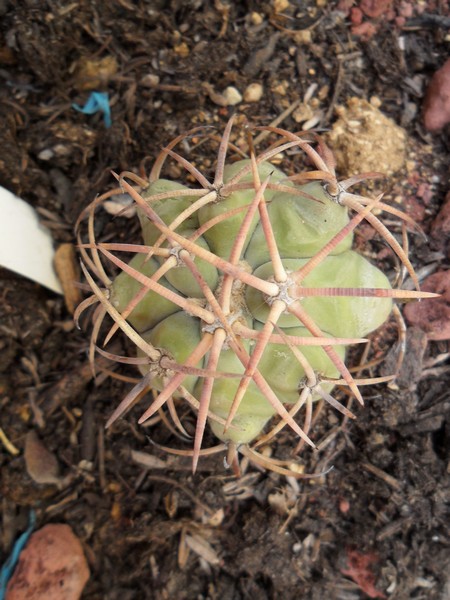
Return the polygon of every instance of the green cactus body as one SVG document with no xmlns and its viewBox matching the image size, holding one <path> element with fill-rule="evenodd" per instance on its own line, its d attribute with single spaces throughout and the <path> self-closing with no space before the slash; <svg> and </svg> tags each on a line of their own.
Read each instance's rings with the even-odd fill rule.
<svg viewBox="0 0 450 600">
<path fill-rule="evenodd" d="M 189 207 L 192 201 L 191 197 L 176 196 L 176 192 L 183 191 L 187 189 L 184 185 L 168 180 L 161 179 L 149 185 L 144 192 L 143 196 L 151 207 L 166 224 L 170 224 L 181 212 Z M 138 211 L 144 243 L 148 245 L 153 245 L 161 235 L 158 229 L 141 211 Z M 196 229 L 198 226 L 198 216 L 195 214 L 181 224 L 183 229 Z M 174 196 L 165 199 L 153 201 L 152 198 L 166 192 L 173 192 Z"/>
<path fill-rule="evenodd" d="M 277 241 L 278 249 L 282 258 L 296 258 L 311 257 L 317 252 L 337 233 L 348 223 L 349 219 L 347 209 L 332 200 L 319 183 L 311 183 L 295 188 L 299 191 L 305 192 L 308 196 L 291 195 L 283 192 L 274 195 L 268 207 L 268 213 Z M 261 224 L 259 224 L 252 237 L 244 257 L 254 268 L 270 260 L 268 249 Z M 353 236 L 349 235 L 333 250 L 333 254 L 338 254 L 350 248 L 352 244 Z M 313 196 L 317 201 L 312 200 L 309 196 Z"/>
<path fill-rule="evenodd" d="M 211 419 L 210 424 L 216 436 L 222 440 L 229 440 L 239 443 L 249 443 L 259 434 L 267 422 L 275 412 L 253 382 L 251 382 L 240 406 L 238 413 L 233 421 L 233 427 L 224 434 L 224 427 Z M 223 379 L 215 381 L 211 398 L 210 410 L 219 417 L 226 419 L 238 386 L 240 379 Z M 233 373 L 243 374 L 245 369 L 231 350 L 227 349 L 222 351 L 218 365 L 218 369 Z M 198 381 L 197 393 L 201 393 L 203 382 Z"/>
<path fill-rule="evenodd" d="M 287 182 L 294 192 L 267 190 L 264 197 L 278 250 L 288 276 L 302 267 L 349 223 L 348 209 L 334 201 L 319 182 L 299 186 Z M 199 344 L 204 333 L 204 323 L 154 292 L 149 291 L 127 320 L 156 348 L 182 365 Z M 386 321 L 392 307 L 392 298 L 356 297 L 308 296 L 298 301 L 326 337 L 363 337 Z M 381 271 L 351 249 L 353 236 L 350 231 L 301 283 L 300 288 L 378 288 L 389 290 L 391 285 Z M 259 372 L 283 404 L 295 404 L 305 383 L 305 371 L 287 344 L 281 342 L 267 344 L 258 364 Z M 231 426 L 224 432 L 224 425 L 211 419 L 210 424 L 215 435 L 222 440 L 239 444 L 252 442 L 276 411 L 255 383 L 250 381 Z M 243 243 L 240 263 L 246 271 L 265 281 L 272 281 L 274 272 L 262 224 L 256 212 Z M 170 181 L 158 180 L 145 190 L 142 196 L 167 226 L 197 198 L 177 196 L 177 192 L 186 188 Z M 197 229 L 212 219 L 233 209 L 250 205 L 255 195 L 254 188 L 235 190 L 194 213 L 175 230 L 187 238 L 192 237 Z M 244 210 L 208 229 L 195 243 L 227 261 L 245 216 Z M 251 286 L 244 286 L 238 301 L 230 310 L 253 330 L 261 331 L 269 316 L 270 307 L 263 292 Z M 188 298 L 194 298 L 202 306 L 208 306 L 197 280 L 185 265 L 177 265 L 159 280 L 160 284 Z M 226 421 L 241 378 L 216 378 L 212 389 L 208 410 Z M 321 346 L 304 346 L 302 353 L 318 377 L 339 378 L 339 370 Z M 121 273 L 112 284 L 111 296 L 114 307 L 122 311 L 142 286 L 129 274 Z M 192 256 L 200 274 L 216 297 L 220 296 L 223 274 L 209 261 Z M 216 367 L 217 371 L 245 375 L 246 368 L 225 341 Z M 284 311 L 277 323 L 287 336 L 312 337 L 312 333 L 306 329 L 294 314 Z M 149 277 L 164 260 L 139 255 L 131 261 L 135 269 Z M 140 216 L 145 244 L 151 246 L 162 233 L 141 209 Z M 268 163 L 262 163 L 258 168 L 261 181 L 271 174 L 271 182 L 286 182 L 285 174 Z M 202 393 L 204 378 L 189 374 L 182 385 L 199 399 Z M 224 182 L 229 181 L 251 162 L 243 160 L 225 168 Z M 240 339 L 240 343 L 250 357 L 256 344 L 255 340 Z M 162 192 L 173 192 L 173 197 L 163 200 L 152 201 L 152 196 Z M 166 383 L 158 375 L 153 382 L 155 389 L 162 391 Z M 340 360 L 345 359 L 345 345 L 339 345 L 334 348 Z M 195 367 L 207 367 L 209 353 Z M 326 392 L 332 391 L 333 383 L 324 383 L 322 389 Z M 239 183 L 253 182 L 253 176 L 249 173 Z M 141 370 L 144 374 L 149 367 L 142 366 Z M 162 247 L 169 247 L 167 239 Z"/>
<path fill-rule="evenodd" d="M 154 292 L 149 292 L 132 312 L 127 319 L 138 332 L 144 332 L 153 327 L 166 317 L 180 309 L 174 304 L 160 295 Z M 110 302 L 121 313 L 133 297 L 138 293 L 142 286 L 133 277 L 123 272 L 116 277 L 110 291 Z M 130 261 L 130 265 L 138 271 L 146 276 L 151 277 L 158 270 L 159 264 L 154 258 L 147 259 L 145 254 L 138 254 Z M 164 278 L 158 282 L 165 287 L 175 291 Z"/>
<path fill-rule="evenodd" d="M 164 349 L 177 363 L 183 364 L 199 342 L 201 338 L 201 328 L 199 319 L 192 317 L 181 311 L 178 311 L 161 320 L 154 328 L 149 330 L 143 335 L 144 339 L 158 348 Z M 195 376 L 188 376 L 183 383 L 184 387 L 191 393 L 193 393 L 197 380 Z M 153 382 L 153 387 L 160 391 L 164 388 L 164 383 L 161 378 L 156 377 Z M 141 366 L 141 374 L 145 374 L 147 369 Z M 138 356 L 145 356 L 142 352 L 138 350 Z M 203 361 L 198 366 L 203 366 Z"/>
<path fill-rule="evenodd" d="M 214 179 L 210 181 L 190 162 L 172 150 L 184 137 L 180 136 L 159 154 L 147 181 L 128 172 L 119 177 L 121 188 L 135 200 L 142 229 L 143 247 L 130 243 L 97 243 L 93 224 L 96 208 L 116 191 L 95 198 L 78 221 L 82 268 L 93 293 L 76 311 L 76 321 L 84 310 L 97 303 L 93 316 L 90 359 L 98 348 L 105 358 L 138 366 L 143 376 L 108 417 L 107 428 L 123 415 L 152 387 L 153 399 L 138 421 L 142 424 L 168 405 L 167 417 L 184 437 L 188 429 L 179 407 L 186 401 L 197 414 L 192 454 L 194 472 L 202 451 L 202 442 L 207 422 L 221 443 L 215 450 L 227 449 L 227 459 L 237 473 L 239 452 L 253 462 L 285 475 L 300 476 L 289 461 L 269 460 L 255 449 L 288 425 L 304 443 L 312 447 L 313 402 L 320 399 L 351 419 L 356 415 L 330 394 L 338 381 L 363 405 L 359 386 L 390 378 L 354 379 L 344 362 L 348 345 L 366 342 L 366 336 L 387 321 L 395 299 L 416 299 L 436 296 L 420 291 L 418 279 L 407 253 L 407 243 L 401 245 L 373 211 L 386 212 L 410 226 L 413 219 L 377 198 L 365 198 L 348 190 L 374 173 L 337 181 L 331 152 L 315 134 L 298 135 L 272 126 L 260 128 L 268 135 L 279 137 L 257 156 L 249 143 L 251 157 L 226 165 L 228 151 L 237 147 L 231 144 L 233 123 L 238 117 L 230 118 L 220 142 Z M 385 275 L 352 248 L 354 230 L 365 219 L 392 249 L 416 286 L 416 290 L 393 289 Z M 104 341 L 108 342 L 119 327 L 137 347 L 137 357 L 122 357 L 102 349 L 98 341 L 107 314 L 115 323 Z M 290 150 L 305 152 L 313 169 L 288 176 L 269 161 Z M 189 186 L 161 178 L 162 167 L 169 158 L 186 171 Z M 84 245 L 80 223 L 89 216 L 88 243 Z M 111 263 L 121 271 L 112 282 L 109 276 Z M 264 431 L 273 416 L 280 417 L 272 429 Z M 120 257 L 123 252 L 135 254 L 128 263 Z"/>
<path fill-rule="evenodd" d="M 223 258 L 228 258 L 237 234 L 242 223 L 244 212 L 237 215 L 232 216 L 211 228 L 205 235 L 212 251 Z M 250 189 L 234 192 L 222 200 L 200 209 L 198 217 L 201 225 L 213 218 L 230 210 L 249 205 L 254 197 L 254 189 Z M 257 170 L 262 180 L 270 175 L 273 183 L 282 181 L 287 178 L 284 173 L 269 163 L 262 163 Z M 224 173 L 224 184 L 228 182 L 242 170 L 250 166 L 250 160 L 243 160 L 230 165 L 226 165 Z M 248 244 L 250 237 L 258 224 L 258 220 L 256 216 L 252 221 L 249 231 L 249 236 L 243 250 Z M 252 173 L 242 177 L 239 183 L 243 184 L 253 182 Z M 270 201 L 276 192 L 267 189 L 265 195 L 266 201 Z"/>
<path fill-rule="evenodd" d="M 391 298 L 331 297 L 315 297 L 302 299 L 302 305 L 320 328 L 337 337 L 348 335 L 357 337 L 366 335 L 380 326 L 388 317 L 392 308 Z M 303 282 L 304 287 L 324 287 L 373 288 L 390 289 L 389 281 L 384 274 L 356 252 L 348 250 L 338 255 L 327 257 Z M 246 295 L 247 305 L 255 318 L 264 323 L 267 318 L 270 308 L 264 301 L 263 296 L 259 291 L 249 287 Z M 281 327 L 295 327 L 299 322 L 293 314 L 283 314 L 278 321 Z M 255 275 L 267 279 L 273 274 L 272 263 L 265 263 L 254 271 Z M 284 264 L 287 270 L 294 271 L 306 264 L 307 259 L 284 259 Z"/>
</svg>

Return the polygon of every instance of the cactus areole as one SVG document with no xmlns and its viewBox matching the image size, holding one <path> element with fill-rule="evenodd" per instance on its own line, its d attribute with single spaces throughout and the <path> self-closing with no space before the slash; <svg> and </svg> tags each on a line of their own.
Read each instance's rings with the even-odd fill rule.
<svg viewBox="0 0 450 600">
<path fill-rule="evenodd" d="M 422 292 L 393 289 L 387 277 L 364 257 L 352 250 L 353 232 L 360 222 L 366 219 L 389 244 L 419 288 L 406 251 L 372 212 L 375 208 L 389 212 L 411 224 L 408 216 L 381 202 L 381 196 L 373 199 L 350 193 L 350 187 L 375 173 L 337 182 L 330 150 L 311 134 L 293 134 L 277 128 L 264 128 L 278 138 L 267 150 L 232 162 L 227 160 L 233 123 L 231 119 L 221 139 L 213 180 L 208 179 L 174 149 L 184 136 L 177 138 L 159 156 L 147 180 L 126 172 L 116 178 L 136 203 L 144 242 L 140 245 L 133 243 L 100 243 L 94 239 L 93 219 L 96 207 L 117 189 L 95 200 L 82 216 L 89 218 L 89 243 L 80 243 L 86 277 L 94 294 L 80 306 L 78 313 L 96 302 L 90 356 L 97 350 L 107 358 L 137 365 L 143 377 L 122 401 L 108 421 L 108 427 L 151 388 L 155 396 L 138 422 L 143 423 L 167 405 L 174 424 L 185 434 L 177 409 L 185 401 L 198 413 L 192 451 L 194 470 L 202 448 L 206 422 L 225 447 L 244 450 L 257 461 L 263 457 L 248 445 L 268 440 L 287 424 L 306 443 L 315 446 L 309 436 L 313 401 L 323 400 L 350 418 L 355 415 L 330 395 L 336 383 L 348 387 L 362 404 L 358 385 L 369 380 L 354 380 L 344 362 L 347 345 L 366 342 L 366 336 L 384 323 L 392 311 L 393 299 L 423 297 Z M 108 352 L 97 342 L 102 323 L 108 313 L 114 322 L 106 338 L 108 342 L 119 327 L 137 345 L 136 357 L 120 357 Z M 291 149 L 302 150 L 314 166 L 309 172 L 287 173 L 274 166 L 270 160 Z M 169 156 L 185 171 L 187 184 L 162 178 L 161 170 Z M 278 423 L 263 436 L 268 421 L 278 414 Z M 112 280 L 105 265 L 110 262 L 119 269 Z M 277 461 L 277 471 L 290 473 Z"/>
</svg>

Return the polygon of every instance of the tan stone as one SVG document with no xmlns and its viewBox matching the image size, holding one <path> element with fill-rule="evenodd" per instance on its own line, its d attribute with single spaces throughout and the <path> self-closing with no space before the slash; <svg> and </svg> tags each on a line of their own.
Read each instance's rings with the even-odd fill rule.
<svg viewBox="0 0 450 600">
<path fill-rule="evenodd" d="M 395 124 L 393 120 L 387 117 L 375 106 L 365 100 L 357 98 L 351 98 L 348 102 L 346 107 L 342 106 L 338 107 L 336 111 L 339 117 L 326 137 L 327 143 L 331 146 L 336 159 L 338 172 L 342 176 L 348 176 L 364 172 L 375 171 L 389 175 L 401 169 L 405 165 L 407 135 L 404 129 Z"/>
</svg>

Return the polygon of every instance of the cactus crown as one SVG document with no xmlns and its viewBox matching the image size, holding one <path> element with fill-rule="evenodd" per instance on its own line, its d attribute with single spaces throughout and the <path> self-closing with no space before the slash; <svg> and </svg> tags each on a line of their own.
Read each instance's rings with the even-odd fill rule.
<svg viewBox="0 0 450 600">
<path fill-rule="evenodd" d="M 352 185 L 379 174 L 367 173 L 342 181 L 337 181 L 331 151 L 314 134 L 296 134 L 274 127 L 259 128 L 277 136 L 277 141 L 257 156 L 250 145 L 249 157 L 227 165 L 226 157 L 230 144 L 233 117 L 228 123 L 220 142 L 213 182 L 173 149 L 187 136 L 179 136 L 160 153 L 147 180 L 128 172 L 116 175 L 121 191 L 127 192 L 137 205 L 145 244 L 97 243 L 94 234 L 95 208 L 119 190 L 110 191 L 92 202 L 80 217 L 77 227 L 88 218 L 88 243 L 79 238 L 83 269 L 93 294 L 78 307 L 76 318 L 88 307 L 95 304 L 90 350 L 92 363 L 96 351 L 109 359 L 137 365 L 143 376 L 109 417 L 107 427 L 123 415 L 151 388 L 159 392 L 138 422 L 147 421 L 166 405 L 176 427 L 187 436 L 176 410 L 180 398 L 186 401 L 198 412 L 192 454 L 194 472 L 201 453 L 206 421 L 229 452 L 229 461 L 236 463 L 236 449 L 258 463 L 284 474 L 298 475 L 287 467 L 287 462 L 266 459 L 254 449 L 289 424 L 304 444 L 315 445 L 309 437 L 314 400 L 323 400 L 348 417 L 355 416 L 329 393 L 336 384 L 347 386 L 362 405 L 363 401 L 358 386 L 389 378 L 354 380 L 345 363 L 346 345 L 366 342 L 365 336 L 388 319 L 394 299 L 409 299 L 428 296 L 421 292 L 406 250 L 373 213 L 374 208 L 398 216 L 404 225 L 415 225 L 406 214 L 382 202 L 382 196 L 371 199 L 349 192 Z M 364 220 L 368 221 L 393 249 L 416 286 L 416 291 L 393 289 L 385 275 L 351 249 L 353 230 Z M 120 328 L 137 347 L 137 357 L 120 357 L 97 346 L 101 325 L 107 313 L 114 321 L 103 343 L 103 347 Z M 313 170 L 288 176 L 269 163 L 275 156 L 290 149 L 302 149 L 314 166 Z M 162 166 L 170 156 L 195 184 L 193 188 L 161 178 Z M 260 436 L 268 420 L 277 413 L 281 420 L 267 433 Z M 111 280 L 107 263 L 115 265 L 121 273 Z M 122 252 L 134 254 L 129 263 L 119 258 Z M 304 414 L 302 426 L 295 420 L 302 408 Z"/>
</svg>

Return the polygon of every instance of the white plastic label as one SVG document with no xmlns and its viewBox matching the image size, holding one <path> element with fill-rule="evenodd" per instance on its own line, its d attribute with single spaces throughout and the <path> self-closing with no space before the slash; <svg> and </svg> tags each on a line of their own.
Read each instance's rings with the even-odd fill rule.
<svg viewBox="0 0 450 600">
<path fill-rule="evenodd" d="M 54 252 L 52 238 L 49 231 L 39 223 L 37 214 L 32 207 L 9 191 L 0 186 L 0 265 L 5 267 L 38 283 L 57 293 L 62 294 L 62 289 L 53 267 Z"/>
</svg>

